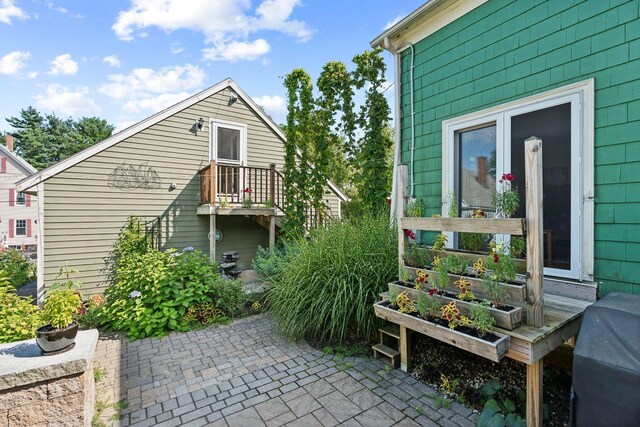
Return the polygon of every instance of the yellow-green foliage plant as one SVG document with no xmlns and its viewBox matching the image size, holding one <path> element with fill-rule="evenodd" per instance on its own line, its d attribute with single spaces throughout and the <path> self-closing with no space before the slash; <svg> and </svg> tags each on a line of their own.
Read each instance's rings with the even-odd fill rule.
<svg viewBox="0 0 640 427">
<path fill-rule="evenodd" d="M 71 289 L 58 288 L 50 292 L 45 300 L 43 308 L 43 321 L 50 325 L 54 328 L 60 330 L 65 328 L 72 324 L 75 316 L 82 303 L 79 293 Z"/>
<path fill-rule="evenodd" d="M 417 311 L 413 304 L 414 303 L 411 299 L 406 292 L 401 292 L 396 298 L 396 304 L 400 313 L 404 313 L 406 314 L 411 313 Z"/>
<path fill-rule="evenodd" d="M 29 339 L 35 337 L 35 330 L 42 325 L 41 313 L 35 305 L 31 303 L 30 298 L 18 296 L 15 292 L 14 288 L 7 283 L 6 275 L 0 272 L 0 290 L 0 343 L 7 343 Z"/>
</svg>

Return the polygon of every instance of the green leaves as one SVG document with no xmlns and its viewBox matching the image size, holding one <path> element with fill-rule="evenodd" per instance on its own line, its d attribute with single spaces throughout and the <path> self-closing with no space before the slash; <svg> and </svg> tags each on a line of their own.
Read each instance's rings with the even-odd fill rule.
<svg viewBox="0 0 640 427">
<path fill-rule="evenodd" d="M 33 338 L 37 328 L 43 325 L 41 318 L 41 313 L 36 306 L 31 303 L 30 298 L 16 296 L 15 290 L 11 287 L 6 285 L 0 285 L 0 343 L 8 343 Z"/>
</svg>

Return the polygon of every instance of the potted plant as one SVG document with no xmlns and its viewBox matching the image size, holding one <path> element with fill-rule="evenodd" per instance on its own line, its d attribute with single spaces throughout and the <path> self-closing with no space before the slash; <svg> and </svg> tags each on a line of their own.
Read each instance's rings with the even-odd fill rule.
<svg viewBox="0 0 640 427">
<path fill-rule="evenodd" d="M 70 350 L 75 344 L 75 339 L 78 329 L 78 324 L 74 317 L 82 303 L 79 292 L 69 289 L 58 288 L 52 291 L 45 301 L 42 314 L 43 320 L 48 323 L 36 330 L 36 342 L 41 350 L 43 355 L 49 355 L 58 354 Z"/>
</svg>

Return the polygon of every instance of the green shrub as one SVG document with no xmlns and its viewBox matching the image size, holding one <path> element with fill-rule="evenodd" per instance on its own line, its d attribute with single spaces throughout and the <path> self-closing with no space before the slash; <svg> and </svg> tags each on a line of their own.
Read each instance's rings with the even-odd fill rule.
<svg viewBox="0 0 640 427">
<path fill-rule="evenodd" d="M 144 253 L 132 252 L 120 257 L 113 270 L 117 281 L 105 291 L 106 302 L 100 311 L 100 319 L 107 328 L 125 332 L 131 340 L 151 336 L 162 336 L 171 330 L 186 331 L 192 327 L 192 319 L 187 315 L 188 309 L 210 302 L 213 308 L 226 316 L 236 315 L 244 297 L 241 283 L 222 278 L 218 272 L 218 265 L 210 261 L 208 256 L 198 251 L 190 251 L 178 253 L 172 250 L 164 252 L 149 249 Z"/>
<path fill-rule="evenodd" d="M 50 292 L 46 298 L 43 307 L 43 319 L 45 323 L 57 329 L 63 329 L 70 325 L 73 321 L 74 317 L 82 303 L 79 293 L 71 289 L 58 288 Z"/>
<path fill-rule="evenodd" d="M 105 259 L 105 270 L 111 284 L 117 282 L 117 268 L 121 260 L 126 260 L 136 255 L 140 255 L 144 254 L 152 248 L 150 238 L 145 232 L 138 217 L 132 216 L 127 219 L 125 224 L 120 231 L 117 239 L 114 243 L 113 249 Z"/>
<path fill-rule="evenodd" d="M 29 339 L 35 337 L 35 330 L 44 324 L 42 321 L 40 312 L 36 306 L 32 304 L 30 298 L 18 296 L 13 288 L 5 285 L 0 285 L 0 343 L 6 343 Z"/>
<path fill-rule="evenodd" d="M 299 239 L 294 250 L 287 253 L 277 274 L 270 279 L 272 286 L 267 299 L 275 320 L 284 333 L 294 339 L 300 338 L 341 343 L 348 338 L 370 338 L 377 331 L 378 321 L 371 306 L 379 299 L 379 295 L 397 275 L 397 231 L 389 225 L 388 216 L 381 215 L 377 217 L 368 217 L 333 223 L 326 228 L 318 229 L 307 239 Z"/>
<path fill-rule="evenodd" d="M 276 275 L 284 259 L 285 253 L 286 252 L 285 248 L 276 248 L 272 251 L 268 249 L 258 246 L 256 257 L 252 260 L 251 267 L 267 278 Z"/>
<path fill-rule="evenodd" d="M 35 278 L 36 272 L 36 265 L 27 259 L 21 251 L 14 249 L 9 249 L 4 252 L 0 252 L 0 270 L 3 270 L 9 278 L 10 283 L 13 287 L 18 288 L 27 282 Z"/>
</svg>

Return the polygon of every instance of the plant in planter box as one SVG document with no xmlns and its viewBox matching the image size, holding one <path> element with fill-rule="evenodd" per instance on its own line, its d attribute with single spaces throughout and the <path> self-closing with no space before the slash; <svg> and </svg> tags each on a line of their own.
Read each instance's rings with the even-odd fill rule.
<svg viewBox="0 0 640 427">
<path fill-rule="evenodd" d="M 390 307 L 395 308 L 397 307 L 397 298 L 398 300 L 399 293 L 398 289 L 392 286 L 389 290 L 389 301 Z"/>
<path fill-rule="evenodd" d="M 513 258 L 519 258 L 523 257 L 526 251 L 526 238 L 519 236 L 512 236 L 510 240 L 509 249 L 509 255 Z"/>
<path fill-rule="evenodd" d="M 475 299 L 475 295 L 473 293 L 470 289 L 471 284 L 466 278 L 462 277 L 457 281 L 455 282 L 457 286 L 461 291 L 458 295 L 458 298 L 463 301 L 471 301 Z"/>
<path fill-rule="evenodd" d="M 396 298 L 396 305 L 400 313 L 404 313 L 408 314 L 416 311 L 416 309 L 413 304 L 413 300 L 408 296 L 406 292 L 401 292 Z"/>
<path fill-rule="evenodd" d="M 451 301 L 450 303 L 442 306 L 441 309 L 441 318 L 447 320 L 449 323 L 449 328 L 454 329 L 457 325 L 456 321 L 460 318 L 460 314 L 459 310 L 456 305 L 455 301 Z"/>
<path fill-rule="evenodd" d="M 428 264 L 429 260 L 429 252 L 426 248 L 422 247 L 417 244 L 413 243 L 413 244 L 410 243 L 408 248 L 404 255 L 404 261 L 405 265 L 416 268 L 422 268 Z"/>
<path fill-rule="evenodd" d="M 510 173 L 504 173 L 499 181 L 501 186 L 500 190 L 494 194 L 493 201 L 493 206 L 495 209 L 497 218 L 508 218 L 512 216 L 518 208 L 520 200 L 517 189 L 512 188 L 512 183 L 515 177 Z"/>
<path fill-rule="evenodd" d="M 71 349 L 74 344 L 75 337 L 78 329 L 78 323 L 73 319 L 82 303 L 79 293 L 73 289 L 60 287 L 51 291 L 44 302 L 42 318 L 48 324 L 43 326 L 36 331 L 36 342 L 44 355 L 57 354 Z"/>
<path fill-rule="evenodd" d="M 441 304 L 439 300 L 433 296 L 437 292 L 434 288 L 425 293 L 421 293 L 418 297 L 416 305 L 419 314 L 421 318 L 425 319 L 437 317 L 441 309 Z"/>
<path fill-rule="evenodd" d="M 399 275 L 399 281 L 403 283 L 408 283 L 410 279 L 409 274 L 409 272 L 404 268 L 400 268 Z"/>
<path fill-rule="evenodd" d="M 249 209 L 253 207 L 253 201 L 251 197 L 251 194 L 252 190 L 248 187 L 243 190 L 242 189 L 243 197 L 242 204 L 243 208 L 245 208 Z"/>
<path fill-rule="evenodd" d="M 415 281 L 415 289 L 423 291 L 427 289 L 429 275 L 427 271 L 423 269 L 419 269 L 418 271 L 417 269 L 417 277 Z"/>
<path fill-rule="evenodd" d="M 482 233 L 459 233 L 458 235 L 460 248 L 465 249 L 469 251 L 476 252 L 484 249 L 487 245 L 491 239 L 491 235 Z M 477 209 L 471 214 L 471 218 L 485 218 L 486 216 L 485 212 L 481 209 Z"/>
<path fill-rule="evenodd" d="M 515 278 L 515 269 L 513 261 L 509 256 L 504 246 L 500 245 L 492 245 L 492 252 L 487 259 L 486 266 L 488 271 L 483 278 L 483 284 L 486 294 L 491 298 L 492 302 L 496 308 L 505 304 L 509 296 L 508 290 L 504 282 L 513 281 Z"/>
<path fill-rule="evenodd" d="M 444 249 L 448 239 L 446 235 L 442 233 L 440 233 L 435 236 L 432 248 L 434 251 L 438 251 Z"/>
<path fill-rule="evenodd" d="M 473 327 L 478 331 L 478 335 L 482 337 L 493 330 L 496 322 L 489 310 L 486 303 L 472 303 L 470 310 L 470 317 L 473 323 Z"/>
<path fill-rule="evenodd" d="M 468 263 L 466 259 L 460 256 L 451 254 L 445 260 L 446 267 L 448 271 L 454 274 L 460 275 L 461 274 L 466 273 L 467 267 L 468 267 Z"/>
<path fill-rule="evenodd" d="M 406 217 L 423 217 L 425 210 L 425 203 L 418 199 L 411 199 L 408 203 L 406 209 Z"/>
<path fill-rule="evenodd" d="M 432 287 L 436 289 L 440 292 L 444 292 L 447 287 L 449 283 L 449 275 L 447 266 L 445 261 L 440 258 L 440 257 L 435 256 L 432 262 L 432 268 L 436 273 L 436 279 L 431 281 Z"/>
</svg>

